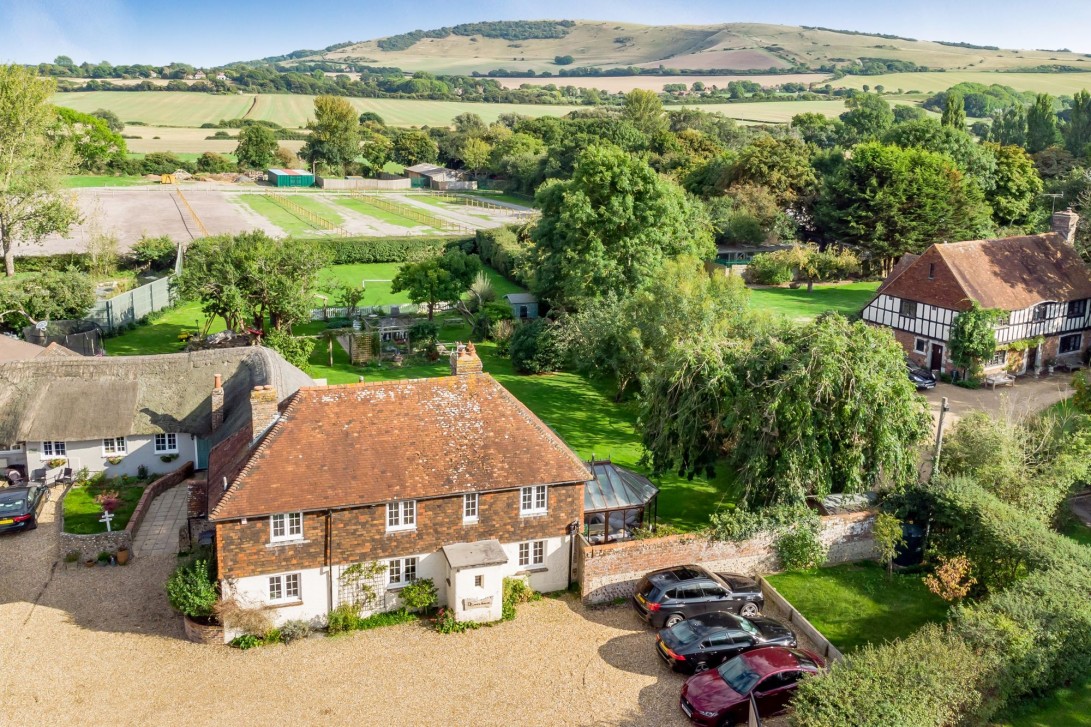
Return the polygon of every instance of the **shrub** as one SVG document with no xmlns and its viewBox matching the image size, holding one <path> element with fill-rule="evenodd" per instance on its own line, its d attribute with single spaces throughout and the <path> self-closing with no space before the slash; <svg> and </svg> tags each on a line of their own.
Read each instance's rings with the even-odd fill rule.
<svg viewBox="0 0 1091 727">
<path fill-rule="evenodd" d="M 167 593 L 170 604 L 173 608 L 188 617 L 204 619 L 213 615 L 218 599 L 217 587 L 212 578 L 209 560 L 197 559 L 193 563 L 180 565 L 169 578 L 167 582 Z"/>
<path fill-rule="evenodd" d="M 263 638 L 252 634 L 246 633 L 233 638 L 229 643 L 230 646 L 236 648 L 244 650 L 264 645 L 266 642 Z"/>
<path fill-rule="evenodd" d="M 276 351 L 287 361 L 298 368 L 303 369 L 308 366 L 310 356 L 315 346 L 315 340 L 308 337 L 294 336 L 278 329 L 274 329 L 267 332 L 263 341 L 264 345 Z"/>
<path fill-rule="evenodd" d="M 224 156 L 214 152 L 204 152 L 198 159 L 195 165 L 195 171 L 213 174 L 224 173 L 234 170 L 236 166 L 235 162 Z"/>
<path fill-rule="evenodd" d="M 327 619 L 327 632 L 332 635 L 346 632 L 354 630 L 357 624 L 360 620 L 358 609 L 354 606 L 350 604 L 341 604 L 329 612 Z"/>
<path fill-rule="evenodd" d="M 528 281 L 524 269 L 531 247 L 528 242 L 521 242 L 515 229 L 511 227 L 502 227 L 485 230 L 478 230 L 474 239 L 474 250 L 485 264 L 493 268 L 506 278 L 525 287 Z"/>
<path fill-rule="evenodd" d="M 272 629 L 273 625 L 269 611 L 265 608 L 248 606 L 233 598 L 229 598 L 218 601 L 215 606 L 213 612 L 221 624 L 228 628 L 234 629 L 250 634 L 265 635 Z"/>
<path fill-rule="evenodd" d="M 527 581 L 521 578 L 506 577 L 503 582 L 502 617 L 505 621 L 514 619 L 516 612 L 516 605 L 538 600 L 542 597 L 532 589 Z"/>
<path fill-rule="evenodd" d="M 478 628 L 480 624 L 473 622 L 456 621 L 453 610 L 448 608 L 440 610 L 435 623 L 435 629 L 440 633 L 446 634 L 459 633 Z"/>
<path fill-rule="evenodd" d="M 290 620 L 281 625 L 279 629 L 281 642 L 288 644 L 294 641 L 306 638 L 311 634 L 312 628 L 309 622 L 302 620 Z"/>
<path fill-rule="evenodd" d="M 560 369 L 564 360 L 564 351 L 554 323 L 546 319 L 537 319 L 529 323 L 516 327 L 510 342 L 510 354 L 514 367 L 519 373 L 536 374 L 556 371 Z"/>
<path fill-rule="evenodd" d="M 323 238 L 314 241 L 329 253 L 330 264 L 376 263 L 391 262 L 415 262 L 432 257 L 442 255 L 446 249 L 473 238 L 460 239 L 447 237 L 379 238 L 358 237 L 337 239 Z"/>
<path fill-rule="evenodd" d="M 780 535 L 775 542 L 777 553 L 782 565 L 785 570 L 807 570 L 819 567 L 825 562 L 828 548 L 819 540 L 819 526 L 813 522 L 798 524 Z"/>
<path fill-rule="evenodd" d="M 779 285 L 793 281 L 793 271 L 788 263 L 766 254 L 760 254 L 754 256 L 747 266 L 746 277 L 749 282 L 762 285 Z"/>
<path fill-rule="evenodd" d="M 412 582 L 404 587 L 400 593 L 400 598 L 404 608 L 410 611 L 426 611 L 437 603 L 438 594 L 433 580 L 429 578 L 423 578 Z"/>
<path fill-rule="evenodd" d="M 156 270 L 166 270 L 173 266 L 176 254 L 176 243 L 168 236 L 151 237 L 144 236 L 132 246 L 132 257 L 143 266 Z"/>
<path fill-rule="evenodd" d="M 950 558 L 940 558 L 940 562 L 933 573 L 925 576 L 923 580 L 930 592 L 949 602 L 960 601 L 967 596 L 978 580 L 970 575 L 971 565 L 969 559 L 964 556 L 955 556 Z"/>
</svg>

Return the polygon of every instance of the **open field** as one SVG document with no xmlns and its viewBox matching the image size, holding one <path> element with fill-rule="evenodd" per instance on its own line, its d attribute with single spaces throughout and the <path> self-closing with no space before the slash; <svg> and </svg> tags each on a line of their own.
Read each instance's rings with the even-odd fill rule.
<svg viewBox="0 0 1091 727">
<path fill-rule="evenodd" d="M 908 636 L 926 624 L 942 622 L 947 616 L 948 604 L 927 590 L 920 574 L 895 573 L 889 578 L 884 567 L 874 561 L 823 568 L 811 571 L 768 576 L 769 582 L 826 637 L 843 652 L 850 652 L 870 643 L 877 644 Z"/>
<path fill-rule="evenodd" d="M 248 118 L 273 121 L 287 128 L 302 128 L 313 115 L 314 96 L 282 94 L 217 95 L 185 92 L 147 92 L 98 91 L 55 94 L 53 103 L 85 112 L 102 108 L 114 111 L 125 121 L 139 121 L 154 127 L 180 127 L 194 129 L 204 123 L 215 123 L 223 119 Z M 449 125 L 455 116 L 468 111 L 479 114 L 487 122 L 495 121 L 503 112 L 537 116 L 547 115 L 562 116 L 577 107 L 567 106 L 549 106 L 529 104 L 495 104 L 404 99 L 380 99 L 348 98 L 358 112 L 371 111 L 378 113 L 386 123 L 398 126 Z M 128 126 L 125 135 L 164 136 L 161 131 Z M 208 141 L 209 144 L 230 144 L 233 151 L 235 141 Z M 216 129 L 201 129 L 202 137 L 212 135 Z M 186 141 L 194 141 L 191 132 L 187 132 Z"/>
<path fill-rule="evenodd" d="M 210 129 L 164 126 L 127 126 L 124 132 L 125 136 L 134 136 L 140 138 L 126 138 L 126 144 L 130 152 L 142 153 L 170 151 L 177 153 L 191 153 L 198 154 L 208 151 L 224 154 L 233 154 L 238 144 L 237 139 L 207 139 L 218 131 Z M 280 140 L 277 144 L 297 153 L 305 142 L 301 140 Z M 238 135 L 238 129 L 226 129 L 233 137 Z"/>
<path fill-rule="evenodd" d="M 86 175 L 73 175 L 63 178 L 62 186 L 68 188 L 109 187 L 121 187 L 143 185 L 149 183 L 144 178 L 137 176 Z"/>
<path fill-rule="evenodd" d="M 634 89 L 642 89 L 662 91 L 664 85 L 682 83 L 689 86 L 698 81 L 708 86 L 726 87 L 731 81 L 745 81 L 758 83 L 765 87 L 770 87 L 786 83 L 810 83 L 823 82 L 830 77 L 826 74 L 774 74 L 770 75 L 722 75 L 712 76 L 694 75 L 672 76 L 657 75 L 602 77 L 565 77 L 501 78 L 496 79 L 504 88 L 518 88 L 524 84 L 539 86 L 553 84 L 559 87 L 572 86 L 579 88 L 591 88 L 615 93 L 619 92 L 624 93 Z"/>
<path fill-rule="evenodd" d="M 953 46 L 925 40 L 842 33 L 834 30 L 770 24 L 734 23 L 712 25 L 658 26 L 586 20 L 577 22 L 563 37 L 512 42 L 496 37 L 450 35 L 445 38 L 424 38 L 402 51 L 384 51 L 372 40 L 317 55 L 332 60 L 356 59 L 378 65 L 445 73 L 487 72 L 495 69 L 547 71 L 556 74 L 561 68 L 552 62 L 556 55 L 573 55 L 575 66 L 595 66 L 606 68 L 637 66 L 677 69 L 760 70 L 801 62 L 813 67 L 850 58 L 874 57 L 911 62 L 931 68 L 996 70 L 1051 64 L 1078 65 L 1089 60 L 1080 53 L 1028 50 L 991 50 Z M 427 21 L 419 23 L 427 30 Z M 959 41 L 958 37 L 941 39 Z"/>
<path fill-rule="evenodd" d="M 1091 58 L 1088 62 L 1088 73 L 1022 73 L 966 71 L 953 71 L 933 73 L 905 73 L 869 76 L 846 76 L 830 83 L 835 87 L 861 89 L 865 84 L 873 88 L 881 84 L 889 92 L 905 92 L 916 91 L 927 94 L 943 91 L 961 82 L 973 82 L 987 85 L 996 84 L 1009 86 L 1017 90 L 1060 95 L 1072 95 L 1080 90 L 1091 89 Z"/>
</svg>

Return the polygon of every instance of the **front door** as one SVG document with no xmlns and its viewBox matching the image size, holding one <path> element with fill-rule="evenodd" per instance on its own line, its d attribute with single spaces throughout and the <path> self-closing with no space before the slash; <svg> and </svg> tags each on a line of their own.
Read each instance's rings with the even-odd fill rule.
<svg viewBox="0 0 1091 727">
<path fill-rule="evenodd" d="M 930 363 L 930 369 L 934 371 L 942 371 L 943 367 L 943 346 L 938 344 L 932 344 Z"/>
<path fill-rule="evenodd" d="M 1027 350 L 1026 357 L 1026 370 L 1028 373 L 1032 373 L 1037 369 L 1038 365 L 1039 347 L 1036 346 Z"/>
</svg>

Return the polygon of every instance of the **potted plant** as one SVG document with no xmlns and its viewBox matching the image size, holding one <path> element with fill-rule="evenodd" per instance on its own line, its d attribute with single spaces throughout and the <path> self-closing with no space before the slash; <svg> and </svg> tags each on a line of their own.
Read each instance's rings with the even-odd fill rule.
<svg viewBox="0 0 1091 727">
<path fill-rule="evenodd" d="M 84 567 L 91 568 L 95 566 L 97 562 L 95 558 L 88 557 L 84 561 Z"/>
<path fill-rule="evenodd" d="M 118 565 L 126 565 L 129 560 L 130 555 L 130 551 L 127 546 L 123 545 L 118 548 L 116 555 L 116 560 Z"/>
<path fill-rule="evenodd" d="M 99 565 L 104 566 L 109 565 L 112 557 L 110 553 L 106 551 L 103 551 L 98 554 L 97 560 Z"/>
<path fill-rule="evenodd" d="M 1055 369 L 1056 363 L 1056 358 L 1047 358 L 1044 363 L 1048 374 L 1053 374 Z"/>
<path fill-rule="evenodd" d="M 123 457 L 119 456 L 111 456 L 106 458 L 107 463 L 111 465 L 115 465 L 115 466 L 119 464 L 123 461 Z"/>
<path fill-rule="evenodd" d="M 178 459 L 179 455 L 176 453 L 174 454 L 169 454 L 161 455 L 160 459 L 165 463 L 169 463 L 174 461 Z"/>
<path fill-rule="evenodd" d="M 222 625 L 218 624 L 213 612 L 219 599 L 218 589 L 211 571 L 211 564 L 206 559 L 197 559 L 190 563 L 180 565 L 167 581 L 167 591 L 168 599 L 172 607 L 183 615 L 186 636 L 192 641 L 199 643 L 223 643 L 224 638 Z"/>
<path fill-rule="evenodd" d="M 55 457 L 46 461 L 47 468 L 54 469 L 64 466 L 67 462 L 67 459 L 62 457 Z"/>
</svg>

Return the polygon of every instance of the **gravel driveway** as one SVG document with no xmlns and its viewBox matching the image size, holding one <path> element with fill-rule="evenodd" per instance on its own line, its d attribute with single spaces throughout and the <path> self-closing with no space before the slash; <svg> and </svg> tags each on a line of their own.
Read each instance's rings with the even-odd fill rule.
<svg viewBox="0 0 1091 727">
<path fill-rule="evenodd" d="M 246 651 L 184 642 L 180 619 L 168 607 L 162 585 L 174 564 L 173 556 L 136 557 L 127 567 L 68 568 L 55 562 L 56 491 L 36 531 L 0 537 L 0 648 L 6 666 L 0 672 L 0 715 L 16 710 L 37 724 L 198 725 L 340 724 L 459 725 L 687 725 L 676 704 L 683 678 L 668 671 L 653 653 L 653 635 L 626 606 L 588 611 L 573 597 L 551 598 L 522 607 L 515 621 L 460 635 L 441 635 L 416 624 Z"/>
</svg>

